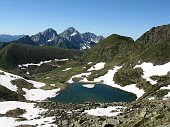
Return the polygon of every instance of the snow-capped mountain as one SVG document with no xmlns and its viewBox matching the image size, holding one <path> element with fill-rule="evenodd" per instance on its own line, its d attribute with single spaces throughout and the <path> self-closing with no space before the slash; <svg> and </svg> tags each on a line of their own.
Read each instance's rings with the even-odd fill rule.
<svg viewBox="0 0 170 127">
<path fill-rule="evenodd" d="M 65 31 L 60 34 L 59 35 L 65 38 L 70 42 L 73 43 L 79 47 L 79 49 L 88 49 L 92 47 L 94 45 L 100 41 L 104 39 L 104 37 L 102 36 L 98 36 L 94 34 L 89 32 L 83 33 L 82 34 L 78 32 L 75 28 L 71 27 L 65 30 Z"/>
<path fill-rule="evenodd" d="M 27 35 L 27 36 L 20 38 L 14 42 L 25 44 L 31 45 L 48 46 L 53 46 L 58 48 L 73 49 L 80 49 L 80 50 L 92 48 L 91 47 L 100 41 L 104 39 L 104 37 L 102 36 L 98 36 L 94 34 L 89 32 L 83 33 L 82 34 L 75 29 L 76 28 L 71 27 L 62 32 L 63 33 L 58 34 L 54 29 L 50 28 L 42 32 L 40 32 L 34 35 L 30 36 Z M 6 45 L 11 43 L 15 41 L 11 41 L 6 44 Z M 4 45 L 3 47 L 5 47 Z"/>
</svg>

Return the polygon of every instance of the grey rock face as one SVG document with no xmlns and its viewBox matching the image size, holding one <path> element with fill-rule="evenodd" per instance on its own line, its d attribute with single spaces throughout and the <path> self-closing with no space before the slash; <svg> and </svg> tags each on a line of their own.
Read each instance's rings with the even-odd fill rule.
<svg viewBox="0 0 170 127">
<path fill-rule="evenodd" d="M 95 35 L 95 34 L 88 32 L 82 34 L 78 32 L 75 28 L 71 27 L 69 28 L 60 34 L 59 35 L 65 38 L 70 42 L 78 46 L 80 50 L 81 49 L 88 49 L 92 47 L 94 45 L 100 41 L 104 39 L 104 37 Z"/>
<path fill-rule="evenodd" d="M 71 27 L 62 32 L 63 33 L 57 34 L 57 33 L 54 29 L 50 28 L 42 32 L 37 33 L 36 35 L 28 36 L 23 37 L 17 40 L 16 41 L 23 44 L 33 45 L 46 46 L 53 46 L 58 48 L 73 49 L 80 49 L 80 50 L 84 49 L 88 49 L 90 48 L 98 42 L 104 39 L 104 37 L 95 35 L 95 34 L 87 32 L 87 33 L 82 34 L 78 32 L 75 28 Z M 1 45 L 1 47 L 4 47 L 2 44 Z M 9 45 L 11 43 L 10 41 Z"/>
<path fill-rule="evenodd" d="M 92 33 L 88 32 L 82 34 L 82 39 L 87 42 L 93 42 L 97 43 L 103 40 L 105 38 L 102 36 L 98 36 Z"/>
<path fill-rule="evenodd" d="M 51 28 L 48 29 L 35 35 L 31 36 L 31 39 L 36 43 L 40 45 L 44 45 L 45 44 L 49 41 L 53 39 L 54 37 L 58 36 L 57 32 Z"/>
</svg>

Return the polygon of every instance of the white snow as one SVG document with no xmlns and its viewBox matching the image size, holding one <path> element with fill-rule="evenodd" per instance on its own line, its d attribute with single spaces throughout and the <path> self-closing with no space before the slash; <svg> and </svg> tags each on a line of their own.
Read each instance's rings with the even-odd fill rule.
<svg viewBox="0 0 170 127">
<path fill-rule="evenodd" d="M 153 85 L 157 83 L 157 81 L 152 80 L 150 77 L 155 75 L 162 76 L 167 74 L 170 70 L 170 62 L 167 63 L 162 65 L 157 65 L 155 66 L 151 63 L 147 63 L 145 62 L 140 65 L 137 65 L 133 68 L 141 67 L 143 70 L 144 75 L 142 77 L 148 81 Z"/>
<path fill-rule="evenodd" d="M 96 39 L 92 38 L 91 37 L 91 41 L 95 42 L 96 43 L 100 42 Z"/>
<path fill-rule="evenodd" d="M 89 62 L 88 65 L 93 63 L 91 62 Z"/>
<path fill-rule="evenodd" d="M 101 63 L 97 63 L 97 64 L 93 66 L 89 69 L 87 71 L 100 70 L 104 68 L 105 62 L 99 62 Z"/>
<path fill-rule="evenodd" d="M 21 77 L 5 72 L 0 70 L 0 73 L 3 73 L 5 74 L 3 75 L 0 74 L 0 85 L 1 85 L 7 88 L 12 91 L 17 91 L 17 86 L 12 84 L 10 81 L 13 80 L 20 78 Z"/>
<path fill-rule="evenodd" d="M 73 36 L 77 34 L 77 32 L 74 32 L 74 33 L 69 36 Z"/>
<path fill-rule="evenodd" d="M 30 89 L 30 90 L 23 88 L 22 90 L 26 92 L 27 93 L 23 96 L 25 96 L 27 100 L 40 101 L 44 100 L 50 97 L 53 97 L 57 95 L 59 90 L 61 89 L 59 88 L 51 90 L 44 90 L 40 88 L 44 86 L 47 84 L 39 82 L 30 80 L 27 80 L 19 76 L 8 73 L 0 70 L 0 73 L 4 73 L 4 75 L 2 74 L 0 74 L 0 85 L 1 85 L 7 88 L 12 91 L 15 91 L 16 92 L 18 88 L 17 87 L 17 86 L 12 84 L 11 81 L 17 79 L 23 79 L 29 83 L 33 84 L 33 86 L 37 89 Z"/>
<path fill-rule="evenodd" d="M 47 99 L 49 97 L 54 97 L 59 94 L 57 92 L 61 91 L 60 90 L 60 88 L 49 90 L 35 89 L 30 89 L 30 90 L 23 88 L 22 90 L 26 92 L 26 94 L 24 96 L 27 100 L 40 101 Z"/>
<path fill-rule="evenodd" d="M 90 72 L 86 73 L 84 73 L 76 75 L 71 77 L 71 79 L 66 82 L 70 83 L 74 83 L 73 78 L 81 78 L 83 79 L 79 81 L 82 82 L 88 82 L 87 77 L 92 73 Z"/>
<path fill-rule="evenodd" d="M 82 51 L 83 50 L 87 49 L 87 47 L 83 45 L 84 46 L 81 46 Z"/>
<path fill-rule="evenodd" d="M 95 109 L 85 110 L 85 114 L 86 113 L 90 115 L 99 116 L 106 116 L 110 117 L 113 116 L 117 116 L 120 112 L 121 114 L 121 109 L 125 108 L 126 107 L 118 106 L 109 106 L 111 107 L 103 108 L 97 108 Z"/>
<path fill-rule="evenodd" d="M 86 49 L 90 49 L 91 47 L 88 43 L 84 43 L 80 45 L 80 49 L 82 50 Z"/>
<path fill-rule="evenodd" d="M 62 71 L 67 71 L 73 68 L 67 68 Z"/>
<path fill-rule="evenodd" d="M 57 85 L 55 84 L 49 84 L 54 87 Z"/>
<path fill-rule="evenodd" d="M 156 98 L 154 97 L 149 97 L 148 100 L 154 100 Z"/>
<path fill-rule="evenodd" d="M 53 39 L 49 39 L 48 42 L 53 41 Z"/>
<path fill-rule="evenodd" d="M 47 60 L 49 61 L 42 61 L 39 63 L 34 64 L 36 63 L 30 63 L 19 65 L 17 66 L 20 67 L 27 67 L 32 65 L 33 67 L 33 65 L 36 66 L 41 66 L 42 64 L 52 62 L 52 60 Z"/>
<path fill-rule="evenodd" d="M 94 88 L 95 86 L 95 84 L 85 84 L 81 86 L 84 86 L 82 87 L 90 88 Z"/>
<path fill-rule="evenodd" d="M 43 83 L 31 80 L 25 80 L 28 82 L 32 84 L 34 84 L 32 85 L 36 88 L 40 88 L 46 85 L 47 84 Z"/>
<path fill-rule="evenodd" d="M 55 59 L 55 61 L 68 61 L 70 59 L 67 58 L 65 59 Z"/>
<path fill-rule="evenodd" d="M 51 123 L 54 122 L 54 117 L 50 117 L 42 118 L 39 114 L 47 110 L 43 109 L 41 109 L 36 107 L 35 109 L 34 104 L 34 103 L 19 102 L 15 101 L 8 101 L 6 102 L 0 102 L 0 112 L 1 114 L 5 114 L 7 111 L 12 110 L 18 108 L 27 110 L 25 111 L 27 112 L 22 115 L 19 117 L 23 117 L 27 119 L 28 120 L 21 121 L 17 121 L 17 118 L 7 117 L 0 117 L 0 121 L 1 127 L 13 127 L 21 125 L 37 125 L 39 127 L 49 127 L 54 126 L 52 127 L 56 127 L 58 126 Z"/>
<path fill-rule="evenodd" d="M 112 70 L 108 70 L 108 73 L 104 75 L 94 79 L 95 82 L 102 82 L 108 84 L 114 84 L 113 78 L 115 73 L 121 68 L 123 67 L 120 66 L 115 66 Z"/>
<path fill-rule="evenodd" d="M 170 90 L 170 85 L 163 87 L 161 87 L 161 90 Z M 164 96 L 163 100 L 164 99 L 165 100 L 169 98 L 170 98 L 170 92 L 168 92 L 168 94 Z"/>
</svg>

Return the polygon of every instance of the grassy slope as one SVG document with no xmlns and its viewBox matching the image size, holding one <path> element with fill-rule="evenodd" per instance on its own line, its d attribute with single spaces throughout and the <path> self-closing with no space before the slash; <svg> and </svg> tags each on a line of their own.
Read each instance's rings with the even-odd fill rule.
<svg viewBox="0 0 170 127">
<path fill-rule="evenodd" d="M 15 43 L 13 43 L 0 50 L 0 67 L 11 67 L 19 64 L 28 63 L 37 63 L 41 61 L 49 60 L 57 58 L 58 59 L 69 58 L 74 59 L 78 59 L 83 53 L 82 51 L 76 50 L 72 50 L 60 49 L 53 47 L 47 47 L 33 46 L 21 44 Z"/>
<path fill-rule="evenodd" d="M 126 61 L 127 60 L 127 56 L 132 53 L 136 46 L 135 45 L 134 41 L 130 37 L 126 37 L 114 34 L 105 39 L 99 43 L 97 44 L 85 53 L 82 58 L 81 61 L 88 62 L 93 61 L 91 62 L 104 61 L 115 61 L 115 63 L 122 63 Z"/>
</svg>

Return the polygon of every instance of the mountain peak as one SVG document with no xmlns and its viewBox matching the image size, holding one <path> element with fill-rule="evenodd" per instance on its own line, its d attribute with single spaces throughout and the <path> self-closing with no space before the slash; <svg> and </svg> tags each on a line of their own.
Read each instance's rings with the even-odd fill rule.
<svg viewBox="0 0 170 127">
<path fill-rule="evenodd" d="M 53 34 L 57 35 L 57 33 L 54 29 L 50 28 L 49 28 L 44 31 L 40 33 L 44 34 Z"/>
<path fill-rule="evenodd" d="M 69 31 L 73 31 L 77 30 L 73 27 L 70 27 L 65 30 Z"/>
<path fill-rule="evenodd" d="M 70 36 L 73 35 L 80 33 L 74 28 L 74 27 L 70 27 L 68 28 L 63 32 L 68 33 L 66 34 Z"/>
<path fill-rule="evenodd" d="M 50 28 L 46 29 L 46 30 L 35 35 L 31 36 L 31 39 L 38 44 L 41 45 L 45 44 L 48 40 L 49 40 L 54 38 L 59 35 L 57 33 L 54 29 L 51 28 Z"/>
</svg>

